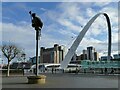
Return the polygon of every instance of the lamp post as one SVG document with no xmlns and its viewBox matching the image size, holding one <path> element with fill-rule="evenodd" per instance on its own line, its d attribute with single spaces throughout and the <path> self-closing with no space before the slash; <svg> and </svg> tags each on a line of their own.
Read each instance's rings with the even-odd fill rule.
<svg viewBox="0 0 120 90">
<path fill-rule="evenodd" d="M 37 77 L 38 75 L 38 67 L 39 69 L 38 62 L 39 64 L 38 58 L 39 60 L 38 53 L 38 42 L 40 39 L 41 34 L 41 30 L 43 26 L 43 23 L 40 18 L 36 16 L 36 13 L 31 13 L 31 10 L 29 13 L 31 16 L 32 26 L 36 31 L 36 71 L 35 69 L 36 73 L 35 73 Z"/>
</svg>

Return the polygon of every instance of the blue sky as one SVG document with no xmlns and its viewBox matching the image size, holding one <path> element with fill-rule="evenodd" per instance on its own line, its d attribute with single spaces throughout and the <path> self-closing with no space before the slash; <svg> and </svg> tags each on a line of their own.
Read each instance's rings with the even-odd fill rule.
<svg viewBox="0 0 120 90">
<path fill-rule="evenodd" d="M 27 58 L 35 56 L 35 31 L 31 26 L 31 20 L 30 16 L 28 12 L 31 10 L 31 11 L 36 13 L 42 20 L 44 24 L 44 26 L 42 30 L 42 34 L 41 39 L 39 43 L 39 47 L 43 46 L 47 48 L 48 47 L 53 47 L 54 44 L 64 45 L 68 49 L 72 44 L 75 39 L 86 24 L 93 16 L 100 12 L 106 12 L 109 16 L 111 21 L 112 27 L 112 44 L 113 42 L 112 49 L 112 53 L 117 53 L 118 51 L 118 3 L 116 2 L 76 2 L 78 3 L 72 2 L 3 2 L 2 5 L 2 42 L 5 43 L 14 43 L 20 47 L 24 49 L 27 55 Z M 89 30 L 82 41 L 82 42 L 79 46 L 76 52 L 77 52 L 78 56 L 84 48 L 85 50 L 87 46 L 94 46 L 98 52 L 102 55 L 106 53 L 107 51 L 107 27 L 105 19 L 103 16 L 102 16 L 97 19 L 89 29 Z"/>
</svg>

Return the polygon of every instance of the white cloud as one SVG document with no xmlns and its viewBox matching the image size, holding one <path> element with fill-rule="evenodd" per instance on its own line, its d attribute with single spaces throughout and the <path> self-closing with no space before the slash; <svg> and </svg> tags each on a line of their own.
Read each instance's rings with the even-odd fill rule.
<svg viewBox="0 0 120 90">
<path fill-rule="evenodd" d="M 10 23 L 2 23 L 2 31 L 3 29 L 2 34 L 3 39 L 1 39 L 5 42 L 4 43 L 8 42 L 7 43 L 11 42 L 14 43 L 24 49 L 25 49 L 25 53 L 26 52 L 28 57 L 34 56 L 35 54 L 35 30 L 32 29 L 30 25 L 25 25 L 24 26 L 25 22 L 22 22 L 17 25 Z M 48 47 L 53 47 L 53 45 L 57 43 L 58 44 L 63 45 L 67 45 L 69 41 L 65 40 L 57 39 L 59 38 L 54 38 L 54 36 L 46 33 L 46 30 L 45 32 L 43 31 L 42 30 L 42 35 L 41 39 L 39 43 L 40 47 L 39 45 L 40 48 L 42 46 L 47 48 Z M 67 36 L 67 31 L 66 34 Z"/>
<path fill-rule="evenodd" d="M 7 43 L 11 42 L 16 44 L 22 48 L 26 49 L 27 55 L 28 53 L 29 55 L 28 56 L 32 54 L 34 53 L 32 53 L 30 54 L 27 50 L 32 49 L 34 49 L 35 39 L 34 40 L 35 36 L 34 33 L 35 35 L 35 33 L 29 25 L 27 26 L 21 25 L 23 26 L 18 25 L 20 26 L 17 26 L 11 23 L 2 23 L 2 31 L 3 29 L 2 34 L 2 42 L 3 40 L 6 44 L 7 41 Z"/>
<path fill-rule="evenodd" d="M 77 32 L 81 30 L 81 27 L 74 24 L 70 21 L 65 19 L 58 19 L 58 22 L 62 25 L 68 28 L 68 30 L 70 30 L 77 31 Z"/>
<path fill-rule="evenodd" d="M 101 12 L 107 13 L 110 18 L 111 22 L 117 24 L 118 24 L 118 8 L 117 7 L 113 8 L 115 7 L 106 7 L 102 9 Z"/>
<path fill-rule="evenodd" d="M 95 2 L 94 5 L 97 6 L 102 7 L 107 5 L 111 3 L 112 0 L 104 0 L 104 2 Z M 108 1 L 109 1 L 109 2 L 108 3 Z"/>
<path fill-rule="evenodd" d="M 2 44 L 2 23 L 0 21 L 0 47 Z M 0 55 L 1 55 L 1 54 L 0 53 Z"/>
<path fill-rule="evenodd" d="M 70 1 L 66 0 L 43 0 L 45 1 L 41 0 L 37 1 L 39 0 L 29 0 L 29 2 L 108 2 L 112 2 L 113 0 L 83 0 L 85 1 L 81 0 L 68 0 Z M 27 0 L 12 0 L 11 2 L 28 2 Z M 2 2 L 10 2 L 9 0 L 2 0 Z M 114 0 L 115 1 L 113 2 L 118 2 L 120 0 Z"/>
<path fill-rule="evenodd" d="M 63 13 L 61 13 L 62 15 L 63 16 L 75 18 L 75 16 L 79 15 L 79 13 L 81 10 L 79 6 L 79 3 L 74 3 L 76 2 L 72 3 L 62 3 L 57 7 L 61 9 Z M 69 16 L 66 16 L 67 15 Z"/>
<path fill-rule="evenodd" d="M 81 28 L 77 25 L 74 23 L 78 22 L 80 24 L 85 25 L 90 18 L 91 18 L 96 14 L 100 12 L 104 12 L 108 14 L 110 18 L 112 26 L 112 30 L 113 36 L 112 34 L 113 43 L 117 43 L 118 41 L 117 37 L 117 33 L 113 33 L 113 32 L 117 32 L 118 28 L 117 27 L 118 20 L 116 19 L 118 19 L 117 12 L 117 8 L 113 7 L 109 7 L 108 5 L 108 8 L 107 5 L 111 2 L 109 2 L 104 3 L 98 3 L 92 4 L 98 6 L 99 4 L 99 6 L 103 5 L 101 6 L 106 6 L 107 7 L 104 7 L 99 11 L 94 11 L 94 9 L 90 7 L 85 9 L 86 10 L 82 10 L 82 11 L 80 14 L 81 8 L 78 8 L 78 7 L 77 3 L 73 3 L 69 4 L 64 3 L 61 5 L 61 9 L 64 9 L 64 12 L 63 12 L 61 17 L 59 17 L 58 22 L 62 25 L 66 27 L 67 27 L 67 31 L 68 33 L 72 31 L 70 30 L 73 30 L 73 32 L 79 33 L 82 28 Z M 93 36 L 96 36 L 101 35 L 102 38 L 102 35 L 106 33 L 106 38 L 107 38 L 108 31 L 106 19 L 105 17 L 101 15 L 92 25 L 89 29 L 89 31 L 88 31 L 86 36 L 84 38 L 81 44 L 79 45 L 81 46 L 79 50 L 81 51 L 81 49 L 82 49 L 90 45 L 92 45 L 96 47 L 96 48 L 99 52 L 102 51 L 107 51 L 107 39 L 99 40 L 97 39 L 99 38 L 93 39 Z M 115 44 L 113 50 L 117 50 L 117 44 Z M 82 14 L 82 12 L 86 13 L 86 15 Z M 67 34 L 63 32 L 63 34 L 64 34 L 66 35 Z M 89 19 L 87 18 L 85 17 L 89 17 Z M 90 6 L 92 5 L 91 3 Z M 81 48 L 82 46 L 83 48 Z M 75 21 L 72 21 L 73 20 Z"/>
<path fill-rule="evenodd" d="M 90 17 L 92 17 L 97 13 L 91 8 L 87 8 L 86 10 L 86 14 Z"/>
<path fill-rule="evenodd" d="M 114 43 L 118 43 L 118 33 L 112 33 L 112 42 Z"/>
<path fill-rule="evenodd" d="M 40 10 L 45 11 L 47 10 L 44 8 L 40 8 Z"/>
<path fill-rule="evenodd" d="M 114 32 L 112 36 L 113 44 L 114 42 L 114 48 L 112 45 L 112 50 L 115 51 L 117 51 L 118 36 L 117 33 L 118 28 L 117 27 L 117 18 L 118 20 L 117 12 L 116 8 L 112 7 L 107 7 L 101 8 L 103 9 L 99 11 L 95 11 L 94 8 L 90 7 L 88 8 L 82 7 L 81 8 L 80 3 L 62 3 L 54 10 L 46 11 L 43 16 L 45 16 L 51 20 L 49 24 L 45 24 L 47 25 L 43 28 L 42 35 L 40 42 L 40 46 L 49 47 L 53 47 L 53 45 L 57 43 L 61 45 L 65 45 L 68 47 L 70 47 L 75 39 L 71 38 L 72 37 L 76 37 L 88 21 L 89 20 L 96 14 L 99 12 L 107 12 L 110 17 L 111 22 L 112 20 L 112 32 Z M 26 52 L 31 56 L 31 55 L 34 56 L 35 48 L 35 32 L 31 26 L 26 24 L 26 22 L 22 21 L 24 22 L 18 23 L 20 25 L 15 25 L 11 23 L 3 23 L 3 40 L 5 41 L 9 41 L 9 40 L 16 43 L 25 48 Z M 93 36 L 97 37 L 97 36 L 101 35 L 101 38 L 103 34 L 108 32 L 107 29 L 107 25 L 105 19 L 105 17 L 101 16 L 95 21 L 89 29 L 89 30 L 83 39 L 81 44 L 79 46 L 77 51 L 79 55 L 80 53 L 80 52 L 88 46 L 89 46 L 93 45 L 96 49 L 96 50 L 100 52 L 104 52 L 107 51 L 107 40 L 99 40 L 98 38 L 94 38 Z M 59 34 L 64 37 L 64 39 L 59 37 L 58 35 L 57 39 L 54 33 Z M 61 28 L 57 27 L 57 24 L 60 25 Z M 58 10 L 56 9 L 60 9 L 60 11 L 56 11 Z M 102 3 L 98 4 L 101 6 Z M 90 6 L 93 5 L 95 4 L 90 4 Z M 48 20 L 47 18 L 45 22 Z M 107 2 L 106 5 L 108 5 Z M 82 25 L 83 27 L 80 26 Z M 54 24 L 53 22 L 54 20 Z M 83 6 L 83 3 L 82 4 Z M 97 7 L 97 4 L 96 5 Z"/>
<path fill-rule="evenodd" d="M 2 31 L 2 22 L 0 22 L 0 34 Z"/>
</svg>

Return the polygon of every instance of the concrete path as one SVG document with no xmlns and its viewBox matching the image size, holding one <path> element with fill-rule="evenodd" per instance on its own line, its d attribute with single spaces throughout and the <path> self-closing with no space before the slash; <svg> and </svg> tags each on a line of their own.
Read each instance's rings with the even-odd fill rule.
<svg viewBox="0 0 120 90">
<path fill-rule="evenodd" d="M 84 74 L 62 74 L 58 73 L 60 74 L 43 74 L 47 76 L 46 81 L 46 83 L 44 84 L 39 85 L 35 84 L 27 84 L 27 76 L 13 76 L 7 77 L 3 76 L 2 79 L 2 88 L 118 88 L 118 76 L 112 75 L 94 75 L 90 74 L 92 75 Z"/>
</svg>

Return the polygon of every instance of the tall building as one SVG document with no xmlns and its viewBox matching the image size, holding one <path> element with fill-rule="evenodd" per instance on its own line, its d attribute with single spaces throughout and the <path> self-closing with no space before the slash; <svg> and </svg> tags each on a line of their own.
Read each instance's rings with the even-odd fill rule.
<svg viewBox="0 0 120 90">
<path fill-rule="evenodd" d="M 83 58 L 82 60 L 87 60 L 87 50 L 83 50 L 83 56 L 82 54 Z"/>
<path fill-rule="evenodd" d="M 94 60 L 94 56 L 95 48 L 94 49 L 91 45 L 91 47 L 87 47 L 87 59 L 90 60 Z"/>
<path fill-rule="evenodd" d="M 40 56 L 40 62 L 43 63 L 59 63 L 63 60 L 65 51 L 64 48 L 64 46 L 60 46 L 57 44 L 55 44 L 53 48 L 46 48 L 46 49 L 43 47 L 41 47 Z"/>
<path fill-rule="evenodd" d="M 79 57 L 79 60 L 84 60 L 84 55 L 82 53 Z"/>
<path fill-rule="evenodd" d="M 99 53 L 98 52 L 94 52 L 94 59 L 92 60 L 99 61 Z"/>
</svg>

